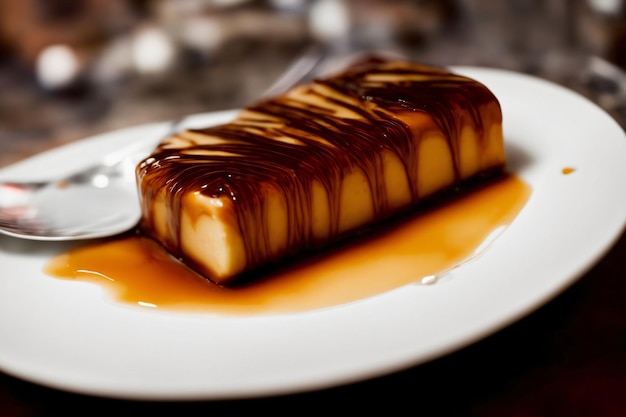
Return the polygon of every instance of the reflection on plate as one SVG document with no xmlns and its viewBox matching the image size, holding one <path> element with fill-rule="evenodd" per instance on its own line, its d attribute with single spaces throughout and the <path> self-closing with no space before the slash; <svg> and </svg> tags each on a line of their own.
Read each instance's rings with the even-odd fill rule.
<svg viewBox="0 0 626 417">
<path fill-rule="evenodd" d="M 603 111 L 575 93 L 536 78 L 499 70 L 462 67 L 455 69 L 484 82 L 499 97 L 503 108 L 510 169 L 532 186 L 532 196 L 516 220 L 482 257 L 453 271 L 455 278 L 429 286 L 405 286 L 381 295 L 339 307 L 300 313 L 265 316 L 227 317 L 133 309 L 108 302 L 98 286 L 53 279 L 41 272 L 49 258 L 77 244 L 30 242 L 0 236 L 0 354 L 1 371 L 52 387 L 90 394 L 133 399 L 199 399 L 238 398 L 295 392 L 334 386 L 399 370 L 439 357 L 488 335 L 539 307 L 568 286 L 600 258 L 620 234 L 626 219 L 626 194 L 622 189 L 626 178 L 626 138 L 621 128 Z M 27 178 L 37 171 L 62 174 L 98 155 L 134 140 L 153 138 L 168 129 L 164 123 L 116 131 L 43 154 L 0 171 L 0 178 Z M 191 117 L 190 124 L 218 123 L 232 117 L 231 111 Z"/>
</svg>

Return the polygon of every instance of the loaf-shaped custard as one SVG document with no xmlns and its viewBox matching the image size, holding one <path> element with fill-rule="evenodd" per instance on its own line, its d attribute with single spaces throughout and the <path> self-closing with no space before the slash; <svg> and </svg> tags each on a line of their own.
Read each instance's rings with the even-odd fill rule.
<svg viewBox="0 0 626 417">
<path fill-rule="evenodd" d="M 332 244 L 361 229 L 413 208 L 443 192 L 463 186 L 469 180 L 503 172 L 505 165 L 501 109 L 497 98 L 483 84 L 445 69 L 408 62 L 370 59 L 355 64 L 342 72 L 292 89 L 283 95 L 256 103 L 241 111 L 232 122 L 203 129 L 185 130 L 166 139 L 136 169 L 142 209 L 141 230 L 186 264 L 215 283 L 228 285 L 259 270 Z"/>
</svg>

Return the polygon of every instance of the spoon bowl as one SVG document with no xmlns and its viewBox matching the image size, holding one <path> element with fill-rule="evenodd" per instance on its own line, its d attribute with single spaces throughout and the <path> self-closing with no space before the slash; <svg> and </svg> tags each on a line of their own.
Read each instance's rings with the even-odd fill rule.
<svg viewBox="0 0 626 417">
<path fill-rule="evenodd" d="M 135 165 L 157 144 L 155 140 L 141 144 L 135 144 L 107 156 L 103 161 L 60 179 L 48 181 L 18 182 L 0 182 L 0 233 L 10 236 L 34 240 L 56 241 L 100 238 L 124 232 L 134 227 L 138 222 L 141 214 L 134 175 Z"/>
</svg>

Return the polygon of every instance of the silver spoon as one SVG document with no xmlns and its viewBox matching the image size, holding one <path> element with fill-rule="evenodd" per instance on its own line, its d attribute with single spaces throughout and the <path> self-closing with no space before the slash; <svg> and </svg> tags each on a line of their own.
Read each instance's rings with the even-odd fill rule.
<svg viewBox="0 0 626 417">
<path fill-rule="evenodd" d="M 63 178 L 49 181 L 19 182 L 0 182 L 0 233 L 25 239 L 54 241 L 98 238 L 121 233 L 134 227 L 140 218 L 140 212 L 134 176 L 134 167 L 157 143 L 156 139 L 133 144 L 107 156 L 99 163 Z M 172 134 L 177 124 L 173 123 L 171 131 Z"/>
<path fill-rule="evenodd" d="M 119 234 L 128 231 L 137 225 L 141 215 L 134 174 L 136 164 L 152 150 L 160 138 L 150 141 L 142 141 L 105 157 L 102 162 L 61 179 L 32 182 L 0 182 L 0 233 L 15 237 L 34 240 L 55 241 L 100 238 Z M 322 59 L 323 54 L 320 47 L 314 46 L 294 61 L 261 97 L 274 95 L 306 79 L 312 78 Z M 172 123 L 169 134 L 173 134 L 182 121 Z"/>
</svg>

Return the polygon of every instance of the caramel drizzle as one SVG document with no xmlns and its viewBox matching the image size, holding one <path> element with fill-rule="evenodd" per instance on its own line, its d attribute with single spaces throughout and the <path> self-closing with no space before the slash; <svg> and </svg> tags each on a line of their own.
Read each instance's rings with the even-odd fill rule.
<svg viewBox="0 0 626 417">
<path fill-rule="evenodd" d="M 382 170 L 381 149 L 388 149 L 405 162 L 405 170 L 410 183 L 413 203 L 418 200 L 416 159 L 404 155 L 418 155 L 419 140 L 406 124 L 393 116 L 400 112 L 421 112 L 430 115 L 440 130 L 444 132 L 453 156 L 455 174 L 459 179 L 458 140 L 462 126 L 458 122 L 460 114 L 469 115 L 479 133 L 484 127 L 478 109 L 481 104 L 496 101 L 491 92 L 475 81 L 441 69 L 405 63 L 379 61 L 375 59 L 357 64 L 345 72 L 333 77 L 317 80 L 307 88 L 308 96 L 317 98 L 319 105 L 300 102 L 288 94 L 258 103 L 232 123 L 182 133 L 163 144 L 139 166 L 138 173 L 143 190 L 153 190 L 149 183 L 168 184 L 171 235 L 178 239 L 180 234 L 179 216 L 182 194 L 191 191 L 199 191 L 210 197 L 226 196 L 234 202 L 240 227 L 244 236 L 253 236 L 245 242 L 249 268 L 264 262 L 269 252 L 269 232 L 265 219 L 262 188 L 267 184 L 277 187 L 287 196 L 289 247 L 297 248 L 316 247 L 311 221 L 312 205 L 311 187 L 314 180 L 322 184 L 329 198 L 330 236 L 335 236 L 339 229 L 340 179 L 356 165 L 367 177 L 372 194 L 376 219 L 389 215 Z M 143 202 L 144 213 L 152 207 L 152 194 L 145 194 Z M 177 239 L 168 249 L 178 256 L 182 256 Z M 336 116 L 346 111 L 357 117 L 349 118 Z M 143 227 L 150 234 L 150 224 Z"/>
</svg>

